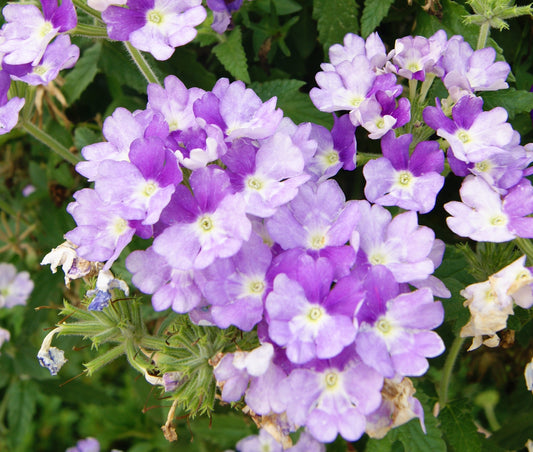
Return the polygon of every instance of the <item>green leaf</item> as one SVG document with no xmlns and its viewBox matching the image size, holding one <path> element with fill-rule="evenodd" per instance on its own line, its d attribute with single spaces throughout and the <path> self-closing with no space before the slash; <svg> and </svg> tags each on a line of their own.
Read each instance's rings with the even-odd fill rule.
<svg viewBox="0 0 533 452">
<path fill-rule="evenodd" d="M 301 10 L 303 7 L 294 0 L 273 0 L 273 1 L 277 15 L 281 16 L 285 15 L 292 14 Z M 264 13 L 270 14 L 271 10 L 271 0 L 255 0 L 253 3 L 254 8 L 256 8 Z"/>
<path fill-rule="evenodd" d="M 76 64 L 73 70 L 69 72 L 65 79 L 65 83 L 62 89 L 68 103 L 70 105 L 79 98 L 84 91 L 94 79 L 94 78 L 98 72 L 98 63 L 102 49 L 102 42 L 96 42 L 95 44 L 86 50 Z"/>
<path fill-rule="evenodd" d="M 453 35 L 460 35 L 475 49 L 477 44 L 477 40 L 479 33 L 479 27 L 474 25 L 465 25 L 462 18 L 470 13 L 461 5 L 451 0 L 442 0 L 442 25 L 450 38 Z"/>
<path fill-rule="evenodd" d="M 15 381 L 9 387 L 6 394 L 7 402 L 7 418 L 9 429 L 9 440 L 13 451 L 24 451 L 27 444 L 27 437 L 31 430 L 32 426 L 32 419 L 34 415 L 36 407 L 36 389 L 34 384 L 29 380 L 23 381 Z"/>
<path fill-rule="evenodd" d="M 429 451 L 436 452 L 446 452 L 447 450 L 446 444 L 442 438 L 442 433 L 439 429 L 437 419 L 430 413 L 426 411 L 424 420 L 427 433 L 425 435 L 422 430 L 418 419 L 414 419 L 398 428 L 398 438 L 402 443 L 406 451 L 413 452 L 425 452 Z"/>
<path fill-rule="evenodd" d="M 122 43 L 103 42 L 102 50 L 98 64 L 103 73 L 110 78 L 118 78 L 121 84 L 129 87 L 140 93 L 145 94 L 147 84 L 145 79 L 139 71 L 137 67 L 125 50 Z"/>
<path fill-rule="evenodd" d="M 79 127 L 75 129 L 74 138 L 74 144 L 76 148 L 80 150 L 84 147 L 91 144 L 102 141 L 101 134 L 97 133 L 93 130 L 87 127 Z"/>
<path fill-rule="evenodd" d="M 245 423 L 245 418 L 236 414 L 230 413 L 228 414 L 218 414 L 211 419 L 204 417 L 200 418 L 191 424 L 192 431 L 195 436 L 211 443 L 221 448 L 232 448 L 241 439 L 245 437 L 257 433 L 251 427 L 249 423 Z"/>
<path fill-rule="evenodd" d="M 248 67 L 246 57 L 242 43 L 242 36 L 240 27 L 236 27 L 229 35 L 226 41 L 219 44 L 213 48 L 213 52 L 228 72 L 238 80 L 242 80 L 246 83 L 250 83 L 250 78 L 248 72 Z"/>
<path fill-rule="evenodd" d="M 264 102 L 274 96 L 277 96 L 277 105 L 283 110 L 285 115 L 289 117 L 297 124 L 304 122 L 313 122 L 328 128 L 332 128 L 333 120 L 332 115 L 319 111 L 313 104 L 308 95 L 298 90 L 306 83 L 298 80 L 275 80 L 262 83 L 252 83 L 250 86 Z"/>
<path fill-rule="evenodd" d="M 365 38 L 373 32 L 377 28 L 388 13 L 390 7 L 394 2 L 394 0 L 365 0 L 365 2 L 361 20 L 361 35 Z"/>
<path fill-rule="evenodd" d="M 328 48 L 333 44 L 342 42 L 344 37 L 348 33 L 358 33 L 359 29 L 358 18 L 358 4 L 353 0 L 313 0 L 313 18 L 317 20 L 318 38 L 323 45 L 326 53 Z"/>
<path fill-rule="evenodd" d="M 533 93 L 525 90 L 517 90 L 513 88 L 504 90 L 480 93 L 484 100 L 484 109 L 486 110 L 491 109 L 497 106 L 500 106 L 506 109 L 511 119 L 517 114 L 521 113 L 530 112 L 533 108 Z"/>
<path fill-rule="evenodd" d="M 478 433 L 472 417 L 471 410 L 472 405 L 464 401 L 455 401 L 447 404 L 441 411 L 438 418 L 440 421 L 444 435 L 448 443 L 455 452 L 481 452 L 481 439 Z"/>
</svg>

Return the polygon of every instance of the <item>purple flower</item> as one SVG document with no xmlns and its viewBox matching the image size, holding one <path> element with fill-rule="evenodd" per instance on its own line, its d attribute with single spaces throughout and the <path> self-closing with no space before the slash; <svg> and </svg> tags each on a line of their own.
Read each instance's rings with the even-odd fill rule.
<svg viewBox="0 0 533 452">
<path fill-rule="evenodd" d="M 259 430 L 259 435 L 253 435 L 242 439 L 236 444 L 236 448 L 238 452 L 255 452 L 259 451 L 278 452 L 283 452 L 283 448 L 281 444 L 271 435 L 264 429 Z"/>
<path fill-rule="evenodd" d="M 234 325 L 245 331 L 250 331 L 263 317 L 263 298 L 268 289 L 268 284 L 265 278 L 272 259 L 272 254 L 269 248 L 258 235 L 252 234 L 250 240 L 244 243 L 239 252 L 233 257 L 226 259 L 218 259 L 209 267 L 202 271 L 201 278 L 196 278 L 207 301 L 212 304 L 211 313 L 213 320 L 218 327 L 225 328 Z"/>
<path fill-rule="evenodd" d="M 286 348 L 287 356 L 291 362 L 299 364 L 307 362 L 315 358 L 325 359 L 334 357 L 355 340 L 356 328 L 353 323 L 353 314 L 363 297 L 358 281 L 350 277 L 343 278 L 330 290 L 333 279 L 333 269 L 326 258 L 314 259 L 304 253 L 294 263 L 294 271 L 292 275 L 281 273 L 275 277 L 272 291 L 267 295 L 265 306 L 268 316 L 268 334 L 275 343 Z"/>
<path fill-rule="evenodd" d="M 435 238 L 434 232 L 430 228 L 418 225 L 416 212 L 411 211 L 400 214 L 392 219 L 391 214 L 384 208 L 378 205 L 371 206 L 367 201 L 359 201 L 360 219 L 351 240 L 353 246 L 359 243 L 358 263 L 362 265 L 366 262 L 374 266 L 381 265 L 389 268 L 397 282 L 407 282 L 425 279 L 434 272 L 434 265 L 430 256 Z"/>
<path fill-rule="evenodd" d="M 308 180 L 310 176 L 304 173 L 304 159 L 301 149 L 294 144 L 290 136 L 282 132 L 276 132 L 272 137 L 260 143 L 260 147 L 256 150 L 255 146 L 244 141 L 233 144 L 232 149 L 228 151 L 222 159 L 228 168 L 234 186 L 237 190 L 241 190 L 246 206 L 246 213 L 261 217 L 268 217 L 275 213 L 278 207 L 290 201 L 297 195 L 299 187 Z"/>
<path fill-rule="evenodd" d="M 207 5 L 213 12 L 213 22 L 211 26 L 214 31 L 221 34 L 227 29 L 231 22 L 231 13 L 238 10 L 241 6 L 244 0 L 207 0 Z"/>
<path fill-rule="evenodd" d="M 171 57 L 176 47 L 184 45 L 193 40 L 198 32 L 194 27 L 202 23 L 206 17 L 206 12 L 201 4 L 201 0 L 129 0 L 127 3 L 128 9 L 117 6 L 110 6 L 102 13 L 102 17 L 108 28 L 108 34 L 111 39 L 122 41 L 130 41 L 132 45 L 140 50 L 150 52 L 157 60 L 166 60 Z"/>
<path fill-rule="evenodd" d="M 491 91 L 509 88 L 505 81 L 510 71 L 510 67 L 506 62 L 502 61 L 495 62 L 496 52 L 492 47 L 488 47 L 474 51 L 467 42 L 464 42 L 463 36 L 453 36 L 448 42 L 446 49 L 441 60 L 441 64 L 446 73 L 443 80 L 444 84 L 449 91 L 453 99 L 456 100 L 465 95 L 471 94 L 476 91 Z"/>
<path fill-rule="evenodd" d="M 17 269 L 14 265 L 7 263 L 0 263 L 0 308 L 10 308 L 17 305 L 24 305 L 31 293 L 34 287 L 33 283 L 28 272 L 21 272 L 17 273 Z"/>
<path fill-rule="evenodd" d="M 84 189 L 74 193 L 75 202 L 69 204 L 67 210 L 73 217 L 77 224 L 76 228 L 65 234 L 65 238 L 78 246 L 77 252 L 80 257 L 90 261 L 108 261 L 106 267 L 109 268 L 132 238 L 135 232 L 134 228 L 129 224 L 128 220 L 141 219 L 144 215 L 142 211 L 127 206 L 122 203 L 105 204 L 96 191 L 89 189 Z"/>
<path fill-rule="evenodd" d="M 343 45 L 339 44 L 332 45 L 329 50 L 329 58 L 332 66 L 336 66 L 345 61 L 351 62 L 356 56 L 364 56 L 370 61 L 372 69 L 381 69 L 385 64 L 387 60 L 387 56 L 385 46 L 377 33 L 371 33 L 365 41 L 362 37 L 348 32 L 343 39 Z M 330 65 L 324 63 L 322 66 L 323 70 L 331 70 Z"/>
<path fill-rule="evenodd" d="M 76 446 L 67 449 L 65 452 L 100 452 L 100 445 L 97 439 L 89 437 L 88 438 L 80 440 L 77 442 Z"/>
<path fill-rule="evenodd" d="M 58 33 L 65 32 L 75 27 L 77 23 L 76 11 L 71 0 L 63 0 L 59 7 L 57 0 L 41 0 L 43 13 L 35 5 L 10 4 L 4 7 L 2 12 L 6 21 L 1 30 L 1 35 L 4 39 L 0 43 L 0 54 L 4 53 L 3 63 L 11 65 L 21 65 L 30 63 L 34 66 L 38 65 L 49 43 Z"/>
<path fill-rule="evenodd" d="M 488 111 L 483 111 L 483 99 L 471 96 L 463 96 L 452 109 L 453 120 L 445 115 L 439 105 L 435 107 L 426 107 L 423 113 L 424 121 L 432 128 L 436 130 L 437 134 L 447 140 L 455 158 L 464 162 L 480 162 L 489 157 L 494 153 L 501 152 L 504 147 L 512 143 L 515 133 L 510 124 L 506 122 L 508 116 L 506 110 L 500 106 Z"/>
<path fill-rule="evenodd" d="M 273 240 L 281 245 L 283 249 L 300 247 L 305 249 L 318 251 L 330 246 L 344 246 L 349 239 L 359 217 L 358 207 L 355 202 L 345 202 L 345 195 L 335 180 L 327 180 L 319 184 L 310 182 L 300 187 L 298 196 L 288 204 L 278 209 L 274 215 L 267 221 L 267 228 Z"/>
<path fill-rule="evenodd" d="M 283 116 L 283 112 L 275 107 L 277 101 L 275 97 L 263 103 L 254 91 L 246 88 L 243 82 L 237 81 L 230 84 L 228 79 L 223 78 L 218 80 L 211 92 L 207 93 L 193 105 L 195 116 L 203 119 L 206 123 L 218 126 L 224 133 L 228 141 L 233 141 L 239 138 L 264 139 L 270 137 L 276 130 Z"/>
<path fill-rule="evenodd" d="M 25 99 L 16 97 L 12 98 L 8 101 L 7 96 L 11 82 L 9 75 L 4 71 L 0 69 L 0 135 L 8 133 L 15 127 L 18 121 L 18 115 L 25 102 Z"/>
<path fill-rule="evenodd" d="M 356 358 L 348 360 L 344 359 L 338 359 L 328 364 L 323 363 L 319 369 L 295 369 L 283 383 L 280 389 L 281 395 L 287 400 L 287 416 L 289 420 L 297 425 L 304 425 L 312 436 L 320 442 L 332 442 L 339 433 L 347 441 L 356 441 L 364 434 L 366 423 L 366 416 L 378 408 L 381 402 L 381 396 L 380 391 L 383 384 L 383 377 Z"/>
<path fill-rule="evenodd" d="M 175 193 L 167 215 L 172 219 L 173 224 L 162 232 L 154 241 L 154 250 L 159 254 L 165 257 L 172 267 L 181 270 L 202 269 L 207 267 L 218 257 L 230 257 L 237 253 L 241 247 L 243 242 L 249 239 L 251 232 L 251 223 L 246 217 L 243 199 L 240 193 L 232 194 L 227 174 L 215 165 L 193 171 L 189 180 L 194 196 L 185 186 L 178 186 Z"/>
<path fill-rule="evenodd" d="M 457 234 L 463 237 L 468 237 L 476 241 L 503 242 L 509 241 L 518 237 L 533 238 L 533 218 L 529 217 L 533 212 L 533 188 L 529 179 L 524 179 L 510 190 L 503 198 L 480 177 L 468 176 L 463 182 L 460 191 L 462 202 L 453 201 L 445 204 L 445 208 L 452 216 L 447 218 L 448 227 Z"/>
<path fill-rule="evenodd" d="M 145 212 L 142 218 L 127 218 L 141 220 L 143 225 L 151 225 L 157 222 L 162 211 L 168 204 L 176 187 L 183 179 L 175 157 L 171 151 L 165 149 L 163 141 L 159 137 L 137 138 L 130 146 L 129 158 L 130 162 L 109 160 L 101 162 L 98 168 L 99 173 L 95 185 L 95 189 L 105 203 L 121 203 L 133 209 L 140 210 Z"/>
<path fill-rule="evenodd" d="M 430 330 L 440 326 L 444 317 L 444 311 L 441 302 L 434 302 L 430 289 L 426 288 L 407 293 L 399 294 L 399 285 L 392 279 L 389 271 L 381 266 L 372 269 L 365 281 L 366 296 L 363 304 L 357 314 L 360 326 L 356 342 L 356 350 L 363 361 L 385 377 L 391 378 L 398 374 L 405 376 L 419 376 L 424 374 L 429 366 L 426 358 L 438 356 L 444 351 L 444 344 L 438 335 Z"/>
<path fill-rule="evenodd" d="M 444 170 L 444 155 L 437 142 L 422 142 L 417 144 L 413 153 L 409 157 L 409 146 L 413 137 L 409 134 L 395 138 L 393 132 L 389 132 L 381 141 L 382 149 L 384 157 L 369 161 L 364 167 L 363 172 L 366 180 L 365 197 L 371 202 L 386 206 L 396 205 L 404 209 L 427 213 L 433 209 L 436 197 L 444 183 L 444 177 L 439 174 Z"/>
<path fill-rule="evenodd" d="M 427 73 L 433 73 L 439 76 L 444 75 L 444 70 L 437 65 L 446 46 L 447 42 L 447 37 L 444 30 L 439 30 L 434 35 L 429 38 L 418 36 L 413 37 L 409 36 L 396 40 L 392 58 L 395 65 L 394 72 L 408 79 L 412 79 L 424 81 Z"/>
<path fill-rule="evenodd" d="M 3 68 L 15 78 L 13 79 L 19 79 L 31 85 L 46 85 L 57 77 L 60 70 L 64 69 L 71 68 L 75 65 L 79 57 L 79 48 L 71 43 L 69 35 L 60 35 L 52 42 L 47 47 L 40 62 L 36 65 L 28 64 L 11 66 L 4 63 Z"/>
<path fill-rule="evenodd" d="M 202 295 L 194 280 L 193 272 L 189 270 L 185 271 L 171 268 L 165 257 L 155 252 L 152 246 L 146 250 L 142 251 L 138 250 L 131 253 L 126 259 L 126 268 L 133 274 L 132 279 L 133 284 L 145 293 L 152 294 L 152 305 L 156 311 L 162 311 L 170 308 L 179 313 L 186 313 L 196 308 L 202 300 Z"/>
</svg>

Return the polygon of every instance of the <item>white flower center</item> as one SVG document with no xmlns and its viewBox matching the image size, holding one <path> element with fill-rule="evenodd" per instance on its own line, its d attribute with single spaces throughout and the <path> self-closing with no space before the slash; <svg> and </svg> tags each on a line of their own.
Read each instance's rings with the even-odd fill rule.
<svg viewBox="0 0 533 452">
<path fill-rule="evenodd" d="M 356 108 L 360 106 L 361 104 L 365 99 L 365 97 L 357 96 L 359 97 L 355 97 L 350 100 L 350 105 L 351 105 Z"/>
<path fill-rule="evenodd" d="M 251 177 L 247 179 L 247 185 L 250 189 L 258 191 L 262 189 L 263 187 L 263 183 L 258 177 L 254 176 Z"/>
<path fill-rule="evenodd" d="M 486 172 L 490 170 L 492 166 L 490 161 L 488 160 L 483 160 L 485 161 L 476 162 L 475 165 L 475 169 L 479 172 Z"/>
<path fill-rule="evenodd" d="M 146 17 L 147 21 L 155 25 L 159 25 L 163 22 L 164 16 L 161 12 L 154 9 L 151 9 L 153 10 L 149 10 L 146 14 Z"/>
<path fill-rule="evenodd" d="M 507 223 L 507 218 L 505 215 L 501 214 L 496 214 L 491 217 L 489 221 L 492 226 L 505 226 Z"/>
<path fill-rule="evenodd" d="M 410 171 L 404 170 L 397 172 L 397 184 L 405 188 L 409 187 L 413 181 L 413 175 Z"/>
<path fill-rule="evenodd" d="M 383 265 L 387 263 L 387 259 L 385 255 L 383 253 L 379 252 L 374 252 L 376 253 L 372 253 L 369 257 L 369 262 L 373 265 Z"/>
<path fill-rule="evenodd" d="M 316 322 L 323 316 L 324 312 L 323 308 L 319 306 L 312 306 L 314 307 L 310 308 L 307 314 L 307 318 L 312 321 Z"/>
<path fill-rule="evenodd" d="M 249 291 L 253 294 L 257 294 L 258 295 L 263 293 L 265 288 L 265 286 L 264 281 L 260 280 L 254 280 L 249 283 L 248 287 Z"/>
<path fill-rule="evenodd" d="M 37 33 L 39 37 L 43 38 L 47 36 L 53 29 L 54 28 L 51 22 L 47 21 L 42 24 Z"/>
<path fill-rule="evenodd" d="M 332 149 L 322 155 L 322 160 L 323 164 L 326 168 L 336 164 L 339 162 L 339 157 L 338 152 Z"/>
<path fill-rule="evenodd" d="M 35 67 L 34 66 L 33 73 L 37 75 L 42 76 L 46 74 L 48 70 L 46 67 L 42 65 L 39 65 Z"/>
<path fill-rule="evenodd" d="M 392 330 L 392 326 L 389 321 L 385 318 L 382 317 L 377 321 L 376 326 L 377 330 L 383 334 L 384 335 L 389 334 Z"/>
<path fill-rule="evenodd" d="M 471 140 L 471 138 L 469 134 L 464 130 L 459 130 L 456 135 L 459 140 L 463 143 L 466 144 L 470 142 Z"/>
<path fill-rule="evenodd" d="M 324 380 L 325 380 L 326 387 L 329 389 L 334 389 L 337 385 L 339 381 L 339 378 L 337 373 L 333 372 L 328 372 L 325 376 Z"/>
<path fill-rule="evenodd" d="M 213 221 L 212 220 L 209 216 L 205 215 L 198 219 L 198 224 L 201 230 L 205 232 L 207 232 L 211 231 L 214 227 Z"/>
<path fill-rule="evenodd" d="M 124 234 L 128 228 L 128 223 L 126 220 L 117 217 L 113 223 L 112 225 L 112 229 L 113 233 L 117 236 L 120 236 Z"/>
<path fill-rule="evenodd" d="M 149 198 L 150 197 L 155 193 L 158 187 L 156 183 L 152 182 L 149 182 L 144 185 L 142 192 L 142 193 L 144 196 Z"/>
<path fill-rule="evenodd" d="M 326 237 L 324 234 L 320 233 L 316 233 L 310 237 L 309 242 L 310 248 L 317 250 L 319 250 L 324 248 L 326 244 Z"/>
</svg>

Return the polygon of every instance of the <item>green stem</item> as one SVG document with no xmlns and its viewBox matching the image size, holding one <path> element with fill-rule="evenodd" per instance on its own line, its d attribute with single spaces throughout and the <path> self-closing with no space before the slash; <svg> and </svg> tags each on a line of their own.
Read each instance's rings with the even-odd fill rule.
<svg viewBox="0 0 533 452">
<path fill-rule="evenodd" d="M 527 257 L 530 262 L 533 262 L 533 241 L 529 239 L 520 238 L 516 238 L 515 242 L 517 246 Z"/>
<path fill-rule="evenodd" d="M 480 30 L 478 38 L 477 46 L 477 50 L 479 50 L 485 48 L 488 38 L 490 31 L 490 23 L 491 22 L 487 21 L 480 26 Z"/>
<path fill-rule="evenodd" d="M 108 364 L 119 357 L 125 353 L 125 349 L 124 344 L 120 344 L 104 353 L 100 355 L 96 358 L 89 362 L 84 364 L 87 370 L 88 375 L 91 376 L 95 371 Z"/>
<path fill-rule="evenodd" d="M 150 66 L 147 62 L 142 54 L 134 47 L 128 42 L 123 42 L 126 48 L 130 54 L 133 60 L 142 74 L 150 84 L 151 83 L 161 84 L 157 77 Z"/>
<path fill-rule="evenodd" d="M 22 129 L 49 148 L 65 160 L 70 163 L 74 165 L 82 160 L 80 157 L 73 154 L 64 146 L 47 133 L 36 126 L 30 122 L 24 122 L 22 125 Z"/>
<path fill-rule="evenodd" d="M 410 79 L 408 83 L 409 89 L 409 99 L 412 106 L 414 103 L 414 99 L 415 99 L 418 81 L 415 79 Z"/>
<path fill-rule="evenodd" d="M 85 24 L 78 24 L 75 28 L 70 31 L 69 34 L 91 38 L 108 38 L 107 29 L 104 27 L 98 26 Z"/>
<path fill-rule="evenodd" d="M 97 11 L 88 6 L 86 0 L 73 0 L 74 5 L 81 10 L 82 10 L 92 17 L 96 19 L 100 22 L 103 23 L 102 19 L 101 18 L 101 14 Z"/>
<path fill-rule="evenodd" d="M 463 345 L 466 339 L 461 337 L 457 336 L 451 346 L 443 368 L 443 372 L 440 384 L 439 395 L 439 404 L 441 411 L 448 402 L 448 392 L 452 374 L 455 363 Z"/>
<path fill-rule="evenodd" d="M 423 104 L 425 100 L 427 94 L 435 78 L 435 74 L 431 73 L 429 73 L 422 84 L 418 100 L 419 104 Z"/>
</svg>

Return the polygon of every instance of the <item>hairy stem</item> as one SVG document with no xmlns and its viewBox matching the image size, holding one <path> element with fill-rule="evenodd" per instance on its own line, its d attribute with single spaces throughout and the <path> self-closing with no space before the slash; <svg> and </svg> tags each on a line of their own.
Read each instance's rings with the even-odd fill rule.
<svg viewBox="0 0 533 452">
<path fill-rule="evenodd" d="M 139 70 L 149 83 L 161 84 L 156 75 L 142 54 L 134 47 L 128 42 L 124 42 L 125 46 Z"/>
<path fill-rule="evenodd" d="M 71 153 L 68 148 L 67 148 L 56 140 L 46 132 L 36 126 L 30 122 L 24 122 L 22 125 L 22 129 L 49 148 L 65 160 L 71 164 L 75 165 L 82 160 L 80 157 Z"/>
</svg>

